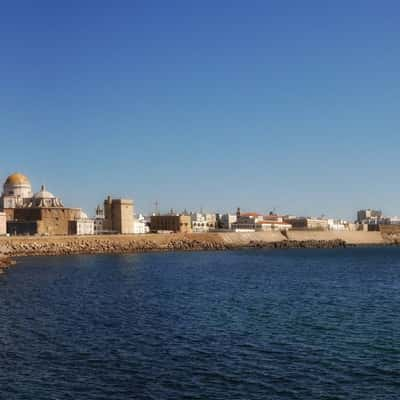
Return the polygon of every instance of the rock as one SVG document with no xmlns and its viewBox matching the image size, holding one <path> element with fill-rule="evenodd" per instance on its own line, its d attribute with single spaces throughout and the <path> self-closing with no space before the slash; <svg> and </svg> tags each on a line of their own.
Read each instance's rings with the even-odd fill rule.
<svg viewBox="0 0 400 400">
<path fill-rule="evenodd" d="M 1 271 L 16 263 L 15 261 L 8 257 L 1 256 L 0 259 L 0 269 Z"/>
</svg>

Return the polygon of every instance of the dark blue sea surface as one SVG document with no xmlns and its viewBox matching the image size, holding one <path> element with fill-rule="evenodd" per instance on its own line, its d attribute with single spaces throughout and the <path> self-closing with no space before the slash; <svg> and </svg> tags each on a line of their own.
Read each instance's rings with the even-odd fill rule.
<svg viewBox="0 0 400 400">
<path fill-rule="evenodd" d="M 224 252 L 164 253 L 112 256 L 84 256 L 23 258 L 0 279 L 0 399 L 58 399 L 91 400 L 166 399 L 400 399 L 400 248 L 355 248 L 351 249 L 331 249 L 256 250 Z"/>
</svg>

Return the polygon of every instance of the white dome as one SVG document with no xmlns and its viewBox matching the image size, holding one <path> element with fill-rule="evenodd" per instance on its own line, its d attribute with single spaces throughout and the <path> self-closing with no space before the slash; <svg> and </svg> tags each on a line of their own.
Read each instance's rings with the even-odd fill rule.
<svg viewBox="0 0 400 400">
<path fill-rule="evenodd" d="M 34 194 L 33 198 L 38 199 L 54 199 L 55 197 L 52 193 L 46 190 L 44 185 L 42 185 L 41 190 L 38 192 Z"/>
<path fill-rule="evenodd" d="M 45 189 L 44 185 L 42 185 L 41 190 L 35 194 L 34 195 L 31 201 L 28 205 L 28 207 L 36 207 L 45 208 L 52 207 L 50 208 L 59 207 L 57 208 L 63 207 L 63 205 L 60 199 L 56 197 L 50 192 Z"/>
</svg>

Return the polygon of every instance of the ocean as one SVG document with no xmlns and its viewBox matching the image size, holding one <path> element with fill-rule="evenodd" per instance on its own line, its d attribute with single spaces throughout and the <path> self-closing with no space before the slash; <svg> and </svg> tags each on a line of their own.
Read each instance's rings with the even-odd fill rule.
<svg viewBox="0 0 400 400">
<path fill-rule="evenodd" d="M 251 250 L 206 252 L 22 258 L 0 278 L 0 400 L 53 399 L 95 400 L 161 399 L 400 399 L 400 248 L 379 248 Z"/>
</svg>

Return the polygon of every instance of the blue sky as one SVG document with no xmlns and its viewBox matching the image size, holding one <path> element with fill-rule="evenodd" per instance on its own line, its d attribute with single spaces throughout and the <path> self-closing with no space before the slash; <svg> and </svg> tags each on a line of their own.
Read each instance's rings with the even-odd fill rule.
<svg viewBox="0 0 400 400">
<path fill-rule="evenodd" d="M 204 1 L 65 1 L 21 1 L 0 4 L 0 100 L 1 180 L 14 170 L 27 174 L 37 189 L 42 182 L 70 206 L 83 206 L 89 213 L 108 194 L 133 197 L 139 211 L 150 212 L 157 199 L 162 210 L 176 209 L 235 210 L 238 205 L 245 210 L 266 211 L 273 208 L 283 213 L 353 217 L 357 208 L 372 207 L 381 208 L 388 214 L 400 214 L 399 154 L 400 146 L 400 77 L 400 29 L 398 23 L 400 4 L 395 1 L 238 1 L 234 0 Z"/>
</svg>

